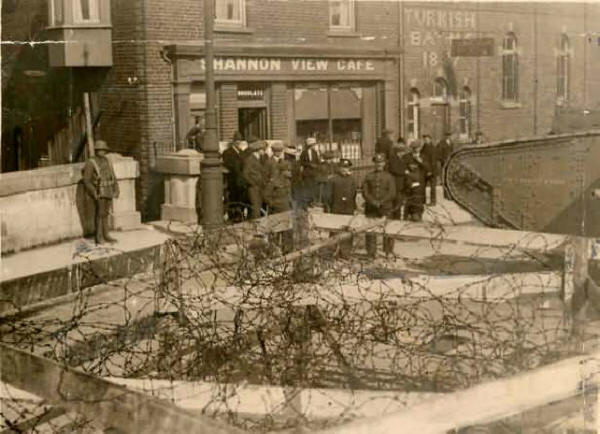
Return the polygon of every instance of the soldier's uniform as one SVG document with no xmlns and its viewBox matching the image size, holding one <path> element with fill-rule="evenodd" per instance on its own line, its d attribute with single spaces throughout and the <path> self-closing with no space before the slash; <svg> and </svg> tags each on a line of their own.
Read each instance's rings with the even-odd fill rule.
<svg viewBox="0 0 600 434">
<path fill-rule="evenodd" d="M 323 206 L 326 212 L 330 212 L 330 207 L 332 195 L 332 186 L 331 182 L 336 174 L 337 166 L 333 163 L 334 153 L 331 151 L 327 151 L 323 153 L 323 161 L 319 168 L 320 173 L 318 177 L 319 193 L 319 201 Z"/>
<path fill-rule="evenodd" d="M 97 155 L 88 159 L 85 164 L 83 170 L 83 183 L 86 190 L 94 200 L 95 204 L 95 240 L 97 244 L 101 244 L 105 242 L 117 242 L 114 238 L 110 237 L 108 230 L 108 216 L 111 204 L 113 199 L 119 197 L 119 187 L 110 161 L 105 156 Z M 95 151 L 108 151 L 109 149 L 105 141 L 97 140 L 95 147 Z"/>
<path fill-rule="evenodd" d="M 339 164 L 339 174 L 333 177 L 331 184 L 331 193 L 330 212 L 336 214 L 353 215 L 356 209 L 357 186 L 356 181 L 349 170 L 352 165 L 351 161 L 347 159 L 342 159 Z M 340 256 L 344 257 L 349 255 L 352 250 L 353 242 L 352 238 L 340 242 L 339 247 Z M 336 234 L 331 232 L 330 237 Z"/>
<path fill-rule="evenodd" d="M 394 200 L 396 196 L 395 178 L 383 169 L 385 162 L 385 156 L 382 154 L 376 154 L 372 161 L 378 165 L 378 169 L 366 175 L 363 185 L 363 194 L 365 201 L 365 215 L 368 217 L 386 217 L 391 218 L 393 213 Z M 367 254 L 372 257 L 376 257 L 376 249 L 377 241 L 376 234 L 366 233 L 366 242 Z M 393 253 L 394 247 L 394 240 L 390 237 L 384 236 L 384 251 L 386 254 Z"/>
<path fill-rule="evenodd" d="M 395 178 L 396 196 L 394 202 L 394 209 L 392 215 L 393 218 L 400 220 L 402 219 L 402 210 L 405 200 L 404 192 L 405 174 L 406 169 L 404 164 L 403 157 L 407 151 L 405 147 L 400 142 L 394 146 L 390 152 L 387 165 L 387 170 Z"/>
<path fill-rule="evenodd" d="M 245 159 L 243 165 L 243 174 L 248 186 L 248 195 L 250 203 L 251 213 L 251 218 L 256 219 L 261 217 L 261 208 L 263 201 L 262 192 L 264 185 L 264 167 L 259 156 L 258 152 L 264 148 L 264 143 L 259 141 L 249 145 L 250 153 Z"/>
<path fill-rule="evenodd" d="M 404 185 L 406 200 L 405 219 L 413 221 L 421 221 L 424 209 L 426 190 L 426 180 L 427 174 L 430 170 L 426 162 L 422 159 L 417 151 L 419 143 L 412 143 L 411 146 L 415 151 L 415 153 L 407 153 L 403 158 L 403 162 L 405 166 L 405 187 Z"/>
</svg>

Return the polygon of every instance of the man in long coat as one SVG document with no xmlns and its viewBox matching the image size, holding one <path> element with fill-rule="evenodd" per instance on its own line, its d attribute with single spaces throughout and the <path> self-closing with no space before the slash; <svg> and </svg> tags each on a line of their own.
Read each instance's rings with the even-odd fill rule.
<svg viewBox="0 0 600 434">
<path fill-rule="evenodd" d="M 426 190 L 425 186 L 427 173 L 431 172 L 427 162 L 422 159 L 420 150 L 421 145 L 417 139 L 410 143 L 411 152 L 406 154 L 403 158 L 403 164 L 405 168 L 405 186 L 404 186 L 406 201 L 404 216 L 405 220 L 417 221 L 421 221 L 424 209 Z"/>
<path fill-rule="evenodd" d="M 250 215 L 253 220 L 261 217 L 261 209 L 263 201 L 262 192 L 265 183 L 264 176 L 264 168 L 261 159 L 264 152 L 265 146 L 264 142 L 258 141 L 249 145 L 249 154 L 245 159 L 243 165 L 243 174 L 248 186 L 248 193 L 251 211 Z"/>
<path fill-rule="evenodd" d="M 230 220 L 234 223 L 242 221 L 244 215 L 244 211 L 248 203 L 248 186 L 243 173 L 243 166 L 244 156 L 242 148 L 243 141 L 240 132 L 235 132 L 231 145 L 224 151 L 222 156 L 224 166 L 228 169 L 227 179 L 227 187 L 229 195 L 227 207 Z"/>
<path fill-rule="evenodd" d="M 421 157 L 430 171 L 426 174 L 426 187 L 430 186 L 430 205 L 435 206 L 437 201 L 436 198 L 437 176 L 439 175 L 438 164 L 438 152 L 436 144 L 432 140 L 431 136 L 428 134 L 423 135 L 423 145 L 421 151 L 420 150 Z"/>
</svg>

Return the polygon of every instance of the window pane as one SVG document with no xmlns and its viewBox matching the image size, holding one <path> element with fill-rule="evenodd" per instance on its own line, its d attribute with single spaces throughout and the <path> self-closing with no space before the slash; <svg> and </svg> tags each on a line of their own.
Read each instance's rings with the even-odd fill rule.
<svg viewBox="0 0 600 434">
<path fill-rule="evenodd" d="M 218 20 L 233 21 L 241 21 L 241 15 L 240 17 L 241 8 L 241 0 L 216 0 L 216 17 Z"/>
<path fill-rule="evenodd" d="M 89 1 L 91 0 L 80 0 L 81 7 L 81 11 L 82 19 L 85 20 L 89 20 L 90 18 L 90 6 Z"/>
<path fill-rule="evenodd" d="M 53 0 L 54 22 L 55 25 L 59 25 L 63 23 L 63 0 Z"/>
<path fill-rule="evenodd" d="M 352 12 L 351 10 L 352 4 L 351 0 L 341 0 L 339 1 L 332 1 L 329 3 L 330 23 L 331 27 L 352 27 Z"/>
</svg>

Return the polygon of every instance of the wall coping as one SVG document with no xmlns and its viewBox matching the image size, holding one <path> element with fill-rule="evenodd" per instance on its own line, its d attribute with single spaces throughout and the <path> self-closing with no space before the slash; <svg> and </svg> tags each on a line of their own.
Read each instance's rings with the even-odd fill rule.
<svg viewBox="0 0 600 434">
<path fill-rule="evenodd" d="M 31 191 L 58 188 L 79 183 L 82 178 L 82 171 L 85 163 L 72 163 L 47 167 L 24 171 L 20 171 L 4 173 L 0 173 L 0 197 L 4 197 Z M 136 160 L 131 157 L 125 157 L 115 153 L 110 153 L 106 156 L 112 161 L 117 179 L 129 179 L 139 177 L 139 166 Z"/>
</svg>

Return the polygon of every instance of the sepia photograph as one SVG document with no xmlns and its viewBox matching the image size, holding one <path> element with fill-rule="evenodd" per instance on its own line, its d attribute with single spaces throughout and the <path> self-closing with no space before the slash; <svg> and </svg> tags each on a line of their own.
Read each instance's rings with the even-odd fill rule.
<svg viewBox="0 0 600 434">
<path fill-rule="evenodd" d="M 0 329 L 0 433 L 417 434 L 600 434 L 600 0 L 1 0 Z"/>
</svg>

